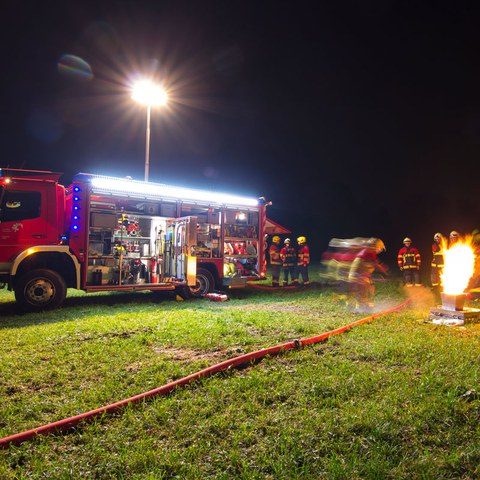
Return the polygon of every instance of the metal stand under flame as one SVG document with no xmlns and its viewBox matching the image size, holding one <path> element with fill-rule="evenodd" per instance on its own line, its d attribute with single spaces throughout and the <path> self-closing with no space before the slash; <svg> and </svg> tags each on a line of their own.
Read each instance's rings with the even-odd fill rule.
<svg viewBox="0 0 480 480">
<path fill-rule="evenodd" d="M 464 306 L 466 294 L 452 295 L 441 292 L 442 306 L 431 308 L 430 313 L 430 318 L 433 323 L 451 326 L 460 325 L 464 325 L 465 322 L 471 321 L 471 322 L 480 320 L 480 309 L 466 308 Z"/>
</svg>

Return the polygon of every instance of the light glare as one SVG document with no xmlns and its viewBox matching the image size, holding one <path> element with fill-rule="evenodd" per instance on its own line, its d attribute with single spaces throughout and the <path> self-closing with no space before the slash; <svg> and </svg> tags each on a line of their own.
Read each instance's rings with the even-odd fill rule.
<svg viewBox="0 0 480 480">
<path fill-rule="evenodd" d="M 104 192 L 117 192 L 137 194 L 161 198 L 181 199 L 209 203 L 213 203 L 230 205 L 253 206 L 258 206 L 258 200 L 254 198 L 244 197 L 221 193 L 164 185 L 166 184 L 155 184 L 131 180 L 112 178 L 114 177 L 102 177 L 98 176 L 92 178 L 91 182 L 93 187 Z"/>
<path fill-rule="evenodd" d="M 153 107 L 166 105 L 168 98 L 167 93 L 162 86 L 156 84 L 149 80 L 143 80 L 136 83 L 133 87 L 132 99 L 143 105 Z"/>
</svg>

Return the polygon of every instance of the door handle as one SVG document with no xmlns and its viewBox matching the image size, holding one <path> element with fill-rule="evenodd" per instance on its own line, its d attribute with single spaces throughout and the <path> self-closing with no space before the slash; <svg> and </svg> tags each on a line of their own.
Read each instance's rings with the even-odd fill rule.
<svg viewBox="0 0 480 480">
<path fill-rule="evenodd" d="M 44 238 L 47 236 L 44 234 L 32 234 L 31 236 L 34 238 Z"/>
</svg>

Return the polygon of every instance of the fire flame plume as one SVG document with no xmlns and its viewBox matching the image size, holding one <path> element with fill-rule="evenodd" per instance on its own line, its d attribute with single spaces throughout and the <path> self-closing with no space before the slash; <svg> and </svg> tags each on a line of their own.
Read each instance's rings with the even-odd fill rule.
<svg viewBox="0 0 480 480">
<path fill-rule="evenodd" d="M 470 279 L 474 275 L 475 255 L 472 245 L 472 240 L 469 236 L 463 239 L 460 239 L 454 244 L 448 248 L 444 248 L 444 267 L 442 276 L 443 288 L 444 293 L 451 295 L 461 295 L 467 287 Z"/>
</svg>

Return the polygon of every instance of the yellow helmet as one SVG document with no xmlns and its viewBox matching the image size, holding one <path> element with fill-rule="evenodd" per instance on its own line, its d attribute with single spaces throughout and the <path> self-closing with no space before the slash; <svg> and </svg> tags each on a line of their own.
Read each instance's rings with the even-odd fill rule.
<svg viewBox="0 0 480 480">
<path fill-rule="evenodd" d="M 297 243 L 300 245 L 306 243 L 306 238 L 305 236 L 301 236 L 297 238 Z"/>
<path fill-rule="evenodd" d="M 403 243 L 408 243 L 406 242 L 410 243 L 412 242 L 410 238 L 409 237 L 405 237 L 403 240 Z"/>
<path fill-rule="evenodd" d="M 376 239 L 375 243 L 375 247 L 378 252 L 386 252 L 386 247 L 384 243 L 381 239 Z"/>
<path fill-rule="evenodd" d="M 272 242 L 275 243 L 279 243 L 280 241 L 280 237 L 277 235 L 276 235 L 272 237 Z"/>
</svg>

